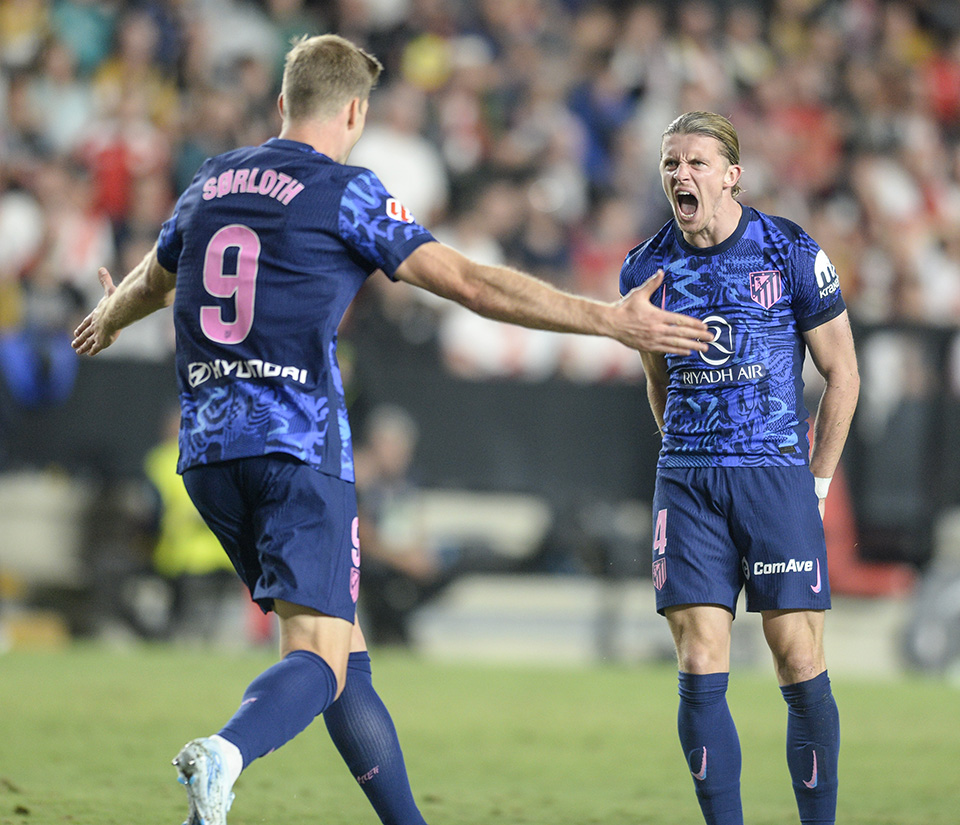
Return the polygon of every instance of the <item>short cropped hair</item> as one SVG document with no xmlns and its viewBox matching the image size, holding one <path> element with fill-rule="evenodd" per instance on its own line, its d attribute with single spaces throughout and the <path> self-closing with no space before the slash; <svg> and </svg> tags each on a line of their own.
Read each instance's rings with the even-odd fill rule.
<svg viewBox="0 0 960 825">
<path fill-rule="evenodd" d="M 701 111 L 693 111 L 684 114 L 676 118 L 666 129 L 663 133 L 661 141 L 668 136 L 675 134 L 683 135 L 687 134 L 704 135 L 715 139 L 720 143 L 722 153 L 731 165 L 740 165 L 740 150 L 738 134 L 732 123 L 725 117 L 716 113 Z M 732 194 L 735 199 L 741 192 L 741 188 L 738 184 L 733 187 Z"/>
<path fill-rule="evenodd" d="M 335 116 L 352 98 L 367 100 L 382 71 L 382 65 L 378 59 L 344 38 L 333 34 L 309 37 L 305 36 L 294 41 L 292 47 L 286 56 L 282 84 L 282 91 L 286 116 L 294 121 L 312 117 L 326 119 Z"/>
</svg>

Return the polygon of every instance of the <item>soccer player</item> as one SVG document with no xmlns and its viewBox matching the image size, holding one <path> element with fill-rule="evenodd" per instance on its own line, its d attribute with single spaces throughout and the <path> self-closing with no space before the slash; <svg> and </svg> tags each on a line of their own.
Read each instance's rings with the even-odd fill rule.
<svg viewBox="0 0 960 825">
<path fill-rule="evenodd" d="M 674 216 L 657 234 L 628 253 L 620 274 L 623 294 L 658 271 L 666 274 L 653 299 L 663 307 L 701 317 L 714 333 L 709 349 L 687 355 L 642 353 L 650 405 L 662 435 L 654 498 L 653 575 L 658 611 L 666 617 L 675 642 L 679 667 L 679 737 L 705 821 L 710 825 L 742 825 L 739 739 L 726 702 L 732 624 L 740 591 L 746 590 L 746 610 L 758 612 L 787 710 L 787 760 L 802 823 L 835 822 L 839 741 L 839 715 L 830 687 L 823 647 L 824 612 L 830 605 L 822 514 L 828 486 L 843 448 L 860 390 L 855 350 L 837 274 L 825 252 L 795 223 L 740 205 L 739 137 L 729 120 L 711 112 L 689 112 L 671 123 L 662 136 L 659 173 Z M 801 371 L 806 349 L 826 382 L 815 420 L 813 447 L 810 453 Z"/>
<path fill-rule="evenodd" d="M 364 126 L 370 92 L 381 71 L 380 62 L 342 37 L 326 35 L 298 41 L 287 55 L 279 104 L 283 122 L 280 137 L 207 160 L 178 202 L 152 251 L 115 287 L 107 270 L 99 270 L 105 296 L 75 331 L 75 351 L 92 356 L 111 344 L 125 326 L 173 301 L 181 411 L 179 470 L 193 502 L 216 534 L 258 606 L 279 616 L 281 660 L 251 682 L 235 715 L 214 735 L 189 742 L 174 761 L 189 798 L 188 825 L 224 825 L 236 777 L 254 760 L 278 748 L 322 714 L 334 742 L 384 823 L 424 823 L 413 800 L 393 722 L 372 686 L 369 656 L 356 618 L 360 557 L 351 437 L 336 354 L 337 327 L 348 304 L 373 270 L 453 299 L 489 317 L 552 330 L 611 336 L 631 347 L 682 354 L 706 349 L 707 325 L 657 308 L 650 301 L 657 277 L 618 303 L 608 304 L 569 295 L 515 270 L 478 265 L 432 237 L 368 170 L 344 165 Z"/>
</svg>

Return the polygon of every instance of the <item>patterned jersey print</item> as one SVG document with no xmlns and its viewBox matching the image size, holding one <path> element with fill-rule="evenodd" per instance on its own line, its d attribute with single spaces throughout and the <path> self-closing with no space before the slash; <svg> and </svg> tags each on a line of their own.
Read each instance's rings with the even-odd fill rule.
<svg viewBox="0 0 960 825">
<path fill-rule="evenodd" d="M 351 433 L 337 358 L 337 328 L 346 309 L 369 274 L 380 268 L 390 277 L 416 247 L 434 239 L 384 188 L 369 170 L 339 164 L 301 143 L 273 138 L 260 147 L 246 147 L 206 161 L 162 230 L 156 251 L 161 265 L 177 273 L 174 319 L 177 337 L 177 369 L 182 412 L 179 470 L 207 463 L 279 452 L 294 455 L 321 472 L 354 481 Z"/>
<path fill-rule="evenodd" d="M 663 268 L 666 279 L 654 296 L 654 302 L 668 310 L 704 319 L 715 336 L 708 351 L 687 356 L 666 355 L 668 386 L 660 467 L 797 465 L 808 463 L 807 418 L 801 373 L 806 348 L 801 334 L 839 316 L 845 308 L 836 271 L 821 248 L 797 224 L 744 207 L 741 221 L 732 236 L 718 246 L 701 249 L 687 244 L 671 220 L 652 238 L 629 252 L 621 271 L 621 291 L 624 295 Z"/>
</svg>

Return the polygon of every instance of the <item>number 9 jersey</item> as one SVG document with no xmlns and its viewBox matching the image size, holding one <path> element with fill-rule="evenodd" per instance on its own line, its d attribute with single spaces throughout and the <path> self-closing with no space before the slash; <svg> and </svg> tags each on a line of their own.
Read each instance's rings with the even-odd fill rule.
<svg viewBox="0 0 960 825">
<path fill-rule="evenodd" d="M 372 171 L 335 162 L 304 143 L 275 138 L 258 147 L 245 147 L 207 160 L 178 201 L 173 215 L 163 226 L 156 251 L 160 265 L 177 274 L 174 318 L 177 341 L 177 372 L 182 414 L 178 471 L 204 464 L 277 452 L 293 455 L 323 473 L 354 481 L 351 435 L 336 354 L 337 330 L 343 314 L 369 274 L 380 268 L 390 277 L 414 248 L 434 239 L 386 190 Z"/>
</svg>

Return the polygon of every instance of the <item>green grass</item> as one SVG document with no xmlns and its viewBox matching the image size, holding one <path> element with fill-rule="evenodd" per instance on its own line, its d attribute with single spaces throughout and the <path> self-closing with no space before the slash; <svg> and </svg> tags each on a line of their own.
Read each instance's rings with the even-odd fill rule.
<svg viewBox="0 0 960 825">
<path fill-rule="evenodd" d="M 438 663 L 375 650 L 374 679 L 398 724 L 416 797 L 427 820 L 434 825 L 588 825 L 687 824 L 702 823 L 675 733 L 676 677 L 670 666 L 555 668 Z M 233 712 L 248 681 L 273 660 L 267 652 L 215 654 L 150 646 L 122 652 L 82 644 L 61 652 L 13 652 L 0 656 L 0 825 L 58 825 L 62 823 L 178 825 L 186 805 L 169 761 L 186 739 L 213 732 Z M 955 825 L 960 799 L 952 767 L 959 753 L 960 691 L 943 684 L 923 681 L 883 682 L 834 678 L 843 727 L 840 823 L 853 825 Z M 229 824 L 376 825 L 377 820 L 318 723 L 281 750 L 254 764 L 239 781 Z M 744 747 L 743 791 L 746 820 L 753 825 L 779 825 L 798 821 L 784 759 L 785 708 L 770 673 L 734 673 L 728 695 Z"/>
</svg>

